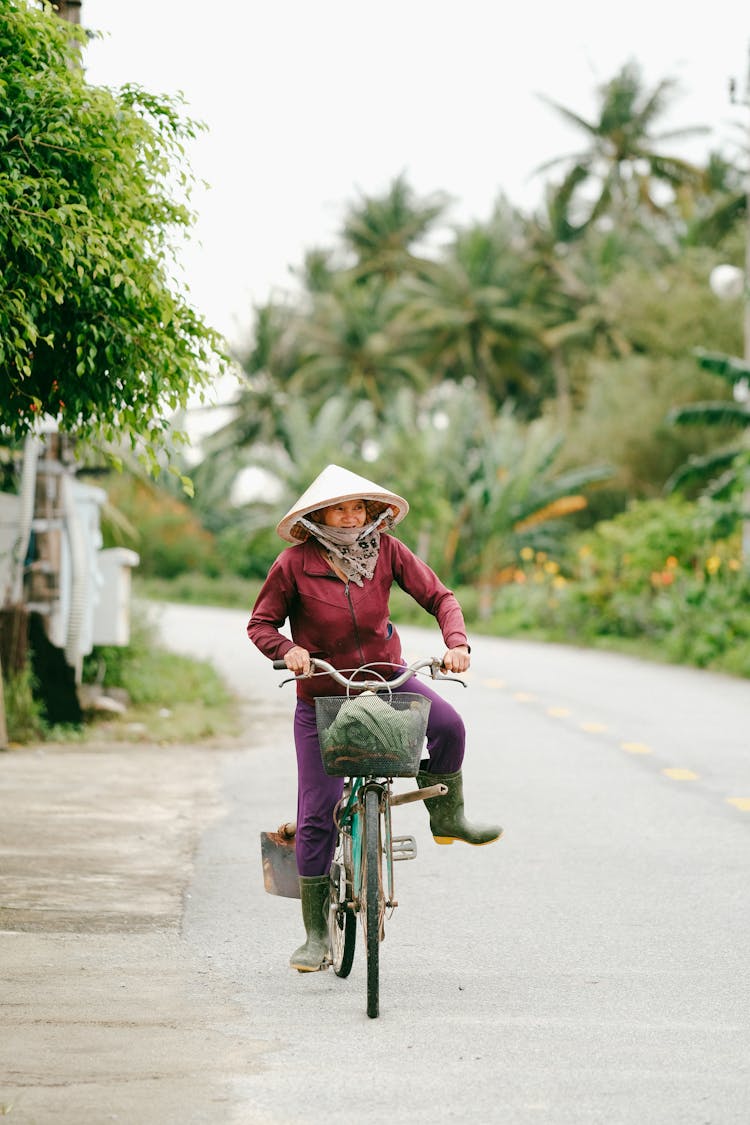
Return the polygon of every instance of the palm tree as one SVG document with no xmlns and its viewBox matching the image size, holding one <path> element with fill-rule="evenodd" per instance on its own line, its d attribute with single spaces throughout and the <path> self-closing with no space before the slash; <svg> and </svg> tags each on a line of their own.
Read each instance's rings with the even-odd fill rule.
<svg viewBox="0 0 750 1125">
<path fill-rule="evenodd" d="M 421 276 L 429 273 L 432 267 L 431 260 L 415 252 L 417 247 L 426 240 L 436 222 L 443 217 L 449 202 L 448 197 L 441 193 L 424 199 L 417 198 L 402 174 L 394 180 L 383 197 L 366 196 L 348 209 L 341 234 L 344 247 L 354 255 L 355 263 L 351 270 L 352 278 L 359 281 L 377 276 L 391 282 L 409 273 Z"/>
<path fill-rule="evenodd" d="M 571 420 L 577 381 L 583 382 L 588 359 L 593 355 L 626 355 L 631 347 L 618 327 L 616 309 L 611 308 L 603 297 L 604 283 L 621 266 L 626 250 L 615 254 L 616 261 L 612 262 L 612 238 L 620 238 L 619 232 L 598 232 L 593 229 L 576 242 L 567 241 L 567 224 L 554 191 L 549 190 L 543 208 L 524 222 L 522 259 L 527 285 L 525 303 L 537 310 L 539 339 L 546 353 L 554 384 L 558 422 L 563 428 Z"/>
<path fill-rule="evenodd" d="M 372 406 L 366 401 L 355 402 L 346 394 L 329 397 L 316 412 L 311 411 L 302 398 L 284 393 L 275 388 L 275 402 L 269 393 L 267 412 L 274 417 L 273 427 L 242 444 L 232 444 L 232 434 L 237 432 L 232 423 L 204 442 L 205 458 L 192 472 L 197 505 L 205 526 L 217 532 L 230 524 L 239 525 L 248 534 L 274 524 L 273 516 L 287 501 L 291 502 L 328 463 L 344 460 L 347 464 L 362 464 L 362 446 L 375 429 Z M 242 484 L 249 473 L 255 479 L 268 481 L 268 493 L 248 497 L 242 495 Z M 265 411 L 259 406 L 260 421 L 267 417 Z"/>
<path fill-rule="evenodd" d="M 372 471 L 413 500 L 412 513 L 399 532 L 450 582 L 479 583 L 485 603 L 503 570 L 515 562 L 519 550 L 526 545 L 547 549 L 559 538 L 561 517 L 586 507 L 583 489 L 612 475 L 608 466 L 590 465 L 563 472 L 555 468 L 562 443 L 546 421 L 525 424 L 507 406 L 498 416 L 485 392 L 468 380 L 462 387 L 447 383 L 420 396 L 405 391 L 393 399 L 380 439 L 379 456 Z"/>
<path fill-rule="evenodd" d="M 453 539 L 456 514 L 461 508 L 465 498 L 466 480 L 464 468 L 483 420 L 493 414 L 490 401 L 471 379 L 461 385 L 450 382 L 440 383 L 420 394 L 406 388 L 390 398 L 383 422 L 371 446 L 375 459 L 369 473 L 389 480 L 394 488 L 409 497 L 412 508 L 409 519 L 398 533 L 427 561 L 441 573 L 450 569 L 455 551 L 450 545 Z"/>
<path fill-rule="evenodd" d="M 540 340 L 541 325 L 533 302 L 527 299 L 527 274 L 522 260 L 518 217 L 500 205 L 489 224 L 477 224 L 456 233 L 451 249 L 429 277 L 405 279 L 398 292 L 400 307 L 397 323 L 402 328 L 435 382 L 447 379 L 460 383 L 469 376 L 499 405 L 511 397 L 518 401 L 521 409 L 533 414 L 545 392 L 545 349 Z"/>
<path fill-rule="evenodd" d="M 698 193 L 704 190 L 705 174 L 700 167 L 662 151 L 663 143 L 706 133 L 704 127 L 691 127 L 659 133 L 653 131 L 654 125 L 663 115 L 675 91 L 674 80 L 662 80 L 650 91 L 644 86 L 639 68 L 632 62 L 625 65 L 615 77 L 599 88 L 599 117 L 589 121 L 573 111 L 542 95 L 541 99 L 586 136 L 586 148 L 549 162 L 536 170 L 541 172 L 563 164 L 568 170 L 556 191 L 565 239 L 575 238 L 605 214 L 633 216 L 646 210 L 650 215 L 665 217 L 677 195 Z"/>
<path fill-rule="evenodd" d="M 300 355 L 296 371 L 289 384 L 291 394 L 305 394 L 313 404 L 323 402 L 333 393 L 347 392 L 352 397 L 369 401 L 382 416 L 388 396 L 404 386 L 423 387 L 429 382 L 427 372 L 394 320 L 395 307 L 392 288 L 376 275 L 355 284 L 347 273 L 338 278 L 329 290 L 315 295 L 310 315 L 301 322 L 298 341 Z"/>
</svg>

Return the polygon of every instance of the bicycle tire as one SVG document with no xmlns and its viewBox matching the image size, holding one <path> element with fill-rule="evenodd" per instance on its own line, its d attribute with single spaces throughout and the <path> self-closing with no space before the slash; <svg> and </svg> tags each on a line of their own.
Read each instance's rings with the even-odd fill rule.
<svg viewBox="0 0 750 1125">
<path fill-rule="evenodd" d="M 367 1014 L 371 1019 L 379 1015 L 379 955 L 381 918 L 382 876 L 381 863 L 379 795 L 377 789 L 368 789 L 365 798 L 365 828 L 366 864 L 364 885 L 365 893 L 365 924 L 367 967 Z"/>
<path fill-rule="evenodd" d="M 329 935 L 332 966 L 336 975 L 342 978 L 349 976 L 353 964 L 356 942 L 356 917 L 352 907 L 351 893 L 352 883 L 352 872 L 351 855 L 347 856 L 347 838 L 341 836 L 330 874 Z"/>
</svg>

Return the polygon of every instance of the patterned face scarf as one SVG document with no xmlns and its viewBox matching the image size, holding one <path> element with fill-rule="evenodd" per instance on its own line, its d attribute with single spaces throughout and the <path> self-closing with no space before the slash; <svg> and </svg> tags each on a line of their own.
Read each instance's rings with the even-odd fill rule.
<svg viewBox="0 0 750 1125">
<path fill-rule="evenodd" d="M 364 528 L 334 528 L 300 517 L 299 521 L 335 560 L 338 567 L 349 581 L 353 581 L 357 586 L 363 586 L 363 579 L 372 579 L 380 548 L 380 525 L 392 526 L 393 510 L 389 508 Z"/>
</svg>

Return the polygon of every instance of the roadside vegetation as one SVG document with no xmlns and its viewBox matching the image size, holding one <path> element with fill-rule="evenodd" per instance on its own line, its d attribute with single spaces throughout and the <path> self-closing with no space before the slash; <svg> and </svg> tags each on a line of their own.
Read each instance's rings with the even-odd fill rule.
<svg viewBox="0 0 750 1125">
<path fill-rule="evenodd" d="M 34 685 L 28 670 L 7 678 L 5 696 L 8 736 L 11 743 L 47 741 L 146 742 L 166 744 L 186 744 L 236 736 L 241 728 L 238 702 L 212 665 L 167 651 L 161 647 L 147 613 L 136 602 L 132 614 L 131 639 L 128 647 L 98 647 L 88 659 L 84 666 L 82 697 L 84 704 L 85 723 L 83 727 L 49 725 L 33 692 Z"/>
<path fill-rule="evenodd" d="M 475 585 L 454 584 L 471 632 L 494 636 L 524 638 L 620 651 L 656 661 L 689 665 L 750 678 L 750 574 L 741 557 L 740 538 L 734 519 L 720 504 L 675 498 L 635 501 L 626 511 L 589 529 L 569 534 L 562 546 L 547 550 L 522 545 L 488 594 Z M 136 588 L 144 598 L 251 609 L 261 581 L 229 574 L 217 578 L 186 572 L 174 578 L 137 577 Z M 411 599 L 395 590 L 392 602 L 394 620 L 403 624 L 425 624 L 428 620 Z"/>
<path fill-rule="evenodd" d="M 5 379 L 3 488 L 12 489 L 19 440 L 45 411 L 66 431 L 88 438 L 81 462 L 106 488 L 105 546 L 129 546 L 141 556 L 135 584 L 139 597 L 249 607 L 281 544 L 273 530 L 280 516 L 327 463 L 338 462 L 407 496 L 413 508 L 398 532 L 460 596 L 472 631 L 610 648 L 750 677 L 750 539 L 743 544 L 743 508 L 750 493 L 750 374 L 742 320 L 748 289 L 723 302 L 708 287 L 716 265 L 745 266 L 749 151 L 729 133 L 700 165 L 683 158 L 679 147 L 701 127 L 663 131 L 676 91 L 669 78 L 649 89 L 634 61 L 600 86 L 591 121 L 547 99 L 579 131 L 580 147 L 539 170 L 546 187 L 543 206 L 525 213 L 499 193 L 491 215 L 458 226 L 442 191 L 420 198 L 401 174 L 381 193 L 350 201 L 334 244 L 309 248 L 295 268 L 296 289 L 248 310 L 248 344 L 231 358 L 240 385 L 229 418 L 190 451 L 173 439 L 185 425 L 188 391 L 206 386 L 227 361 L 219 340 L 167 286 L 174 230 L 189 226 L 189 177 L 166 174 L 197 127 L 174 104 L 131 90 L 90 95 L 82 76 L 67 66 L 69 46 L 46 21 L 31 35 L 24 21 L 44 19 L 13 0 L 1 28 L 13 39 L 14 104 L 23 118 L 0 144 L 0 213 L 14 293 L 30 292 L 34 300 L 0 302 Z M 128 691 L 130 721 L 166 738 L 177 730 L 176 711 L 191 729 L 211 734 L 231 711 L 202 667 L 196 670 L 159 650 L 138 625 L 129 650 L 93 653 L 84 678 Z M 38 108 L 33 83 L 53 76 L 59 94 L 68 82 L 64 144 L 43 144 L 31 166 L 28 146 L 15 143 Z M 52 228 L 31 222 L 19 245 L 16 186 L 30 181 Z M 20 729 L 34 728 L 34 685 L 24 673 L 6 690 Z M 68 151 L 75 200 L 50 208 Z M 396 620 L 420 620 L 407 599 L 395 598 Z M 113 319 L 115 333 L 98 331 L 102 318 Z M 100 224 L 112 237 L 102 243 L 92 235 Z M 98 160 L 103 135 L 112 159 Z"/>
<path fill-rule="evenodd" d="M 310 249 L 297 271 L 300 292 L 252 309 L 251 341 L 237 360 L 243 377 L 231 419 L 202 443 L 200 460 L 190 468 L 196 494 L 182 504 L 183 530 L 157 513 L 139 536 L 126 542 L 143 553 L 138 585 L 160 597 L 249 606 L 280 545 L 273 528 L 284 511 L 328 462 L 339 462 L 408 496 L 413 508 L 398 533 L 458 592 L 473 631 L 619 649 L 741 676 L 750 676 L 750 559 L 742 538 L 742 506 L 750 492 L 748 365 L 743 359 L 743 298 L 720 301 L 708 284 L 716 264 L 744 265 L 747 202 L 743 185 L 750 153 L 721 139 L 703 166 L 681 158 L 680 143 L 701 129 L 676 130 L 665 142 L 661 122 L 676 93 L 669 79 L 647 89 L 634 63 L 599 87 L 599 113 L 589 122 L 552 102 L 580 131 L 581 149 L 549 166 L 545 207 L 523 214 L 500 195 L 492 216 L 464 227 L 450 226 L 450 202 L 440 192 L 419 199 L 402 175 L 381 195 L 351 202 L 335 245 Z M 114 483 L 113 504 L 136 523 L 131 493 L 144 484 L 122 478 Z M 394 617 L 419 620 L 408 599 L 396 597 Z M 169 529 L 170 560 L 154 558 Z"/>
</svg>

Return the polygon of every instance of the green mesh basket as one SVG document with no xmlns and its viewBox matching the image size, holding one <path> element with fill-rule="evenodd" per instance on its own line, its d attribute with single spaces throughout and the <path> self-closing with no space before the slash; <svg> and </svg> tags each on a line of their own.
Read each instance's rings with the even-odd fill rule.
<svg viewBox="0 0 750 1125">
<path fill-rule="evenodd" d="M 330 776 L 359 776 L 404 777 L 417 775 L 422 754 L 430 706 L 429 700 L 415 693 L 376 694 L 371 692 L 364 692 L 356 696 L 317 697 L 315 701 L 317 725 L 324 769 Z"/>
</svg>

